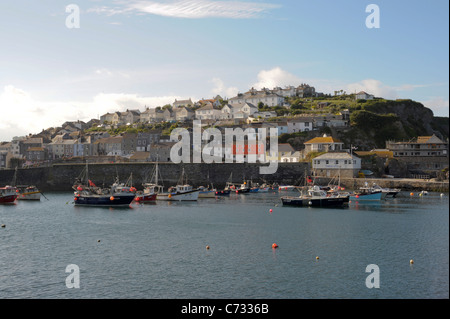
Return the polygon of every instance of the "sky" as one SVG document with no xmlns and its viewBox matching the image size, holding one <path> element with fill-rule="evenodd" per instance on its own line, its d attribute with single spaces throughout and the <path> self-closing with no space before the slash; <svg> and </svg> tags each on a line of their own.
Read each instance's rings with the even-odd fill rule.
<svg viewBox="0 0 450 319">
<path fill-rule="evenodd" d="M 108 112 L 150 108 L 172 103 L 177 99 L 207 99 L 220 95 L 225 98 L 256 88 L 308 84 L 315 87 L 317 92 L 331 94 L 341 89 L 349 93 L 363 91 L 388 99 L 411 99 L 422 103 L 433 111 L 435 116 L 449 116 L 449 1 L 385 0 L 286 0 L 282 1 L 268 0 L 66 0 L 1 0 L 0 6 L 0 141 L 9 141 L 15 136 L 39 133 L 44 129 L 61 125 L 66 121 L 97 119 Z"/>
</svg>

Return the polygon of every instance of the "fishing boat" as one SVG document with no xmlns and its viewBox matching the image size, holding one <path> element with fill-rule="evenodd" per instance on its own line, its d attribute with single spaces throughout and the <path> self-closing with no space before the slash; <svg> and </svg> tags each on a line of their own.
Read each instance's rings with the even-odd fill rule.
<svg viewBox="0 0 450 319">
<path fill-rule="evenodd" d="M 157 194 L 157 200 L 172 201 L 197 201 L 199 196 L 200 191 L 198 189 L 194 189 L 190 184 L 185 183 L 184 176 L 185 176 L 184 172 L 184 168 L 179 182 L 176 186 L 168 188 L 168 192 L 162 192 Z"/>
<path fill-rule="evenodd" d="M 333 195 L 329 195 L 317 185 L 309 187 L 304 187 L 300 189 L 300 196 L 297 197 L 293 196 L 285 196 L 281 197 L 281 199 L 283 206 L 312 207 L 338 207 L 343 206 L 348 204 L 349 200 L 349 196 L 337 194 Z"/>
<path fill-rule="evenodd" d="M 260 188 L 257 186 L 253 187 L 251 187 L 249 191 L 249 193 L 255 193 L 259 192 Z"/>
<path fill-rule="evenodd" d="M 229 196 L 231 192 L 235 190 L 235 187 L 233 183 L 232 182 L 232 171 L 224 189 L 216 191 L 216 196 Z"/>
<path fill-rule="evenodd" d="M 278 185 L 278 190 L 281 191 L 294 191 L 296 190 L 296 186 L 292 185 L 280 185 L 279 187 Z"/>
<path fill-rule="evenodd" d="M 41 193 L 37 187 L 33 185 L 29 186 L 25 185 L 17 185 L 18 195 L 18 200 L 34 200 L 39 201 L 41 197 Z"/>
<path fill-rule="evenodd" d="M 217 189 L 215 189 L 211 182 L 210 184 L 209 172 L 208 171 L 207 178 L 209 186 L 207 187 L 203 186 L 199 186 L 198 188 L 199 192 L 199 198 L 215 198 L 216 196 Z"/>
<path fill-rule="evenodd" d="M 271 188 L 272 187 L 266 186 L 264 183 L 263 185 L 259 187 L 259 191 L 257 192 L 262 193 L 268 193 Z"/>
<path fill-rule="evenodd" d="M 199 193 L 198 197 L 201 198 L 215 198 L 216 196 L 217 190 L 213 188 L 208 188 L 203 186 L 199 186 L 201 187 L 198 187 Z"/>
<path fill-rule="evenodd" d="M 366 181 L 365 186 L 358 188 L 360 189 L 354 192 L 355 193 L 350 194 L 350 200 L 354 201 L 375 200 L 381 200 L 383 195 L 383 192 L 379 189 L 368 186 L 367 182 Z"/>
<path fill-rule="evenodd" d="M 74 202 L 75 206 L 89 206 L 112 207 L 126 207 L 130 205 L 136 196 L 135 191 L 132 186 L 130 186 L 118 183 L 117 179 L 110 188 L 97 187 L 88 177 L 88 166 L 86 163 L 86 167 L 77 179 L 72 187 L 74 190 Z"/>
<path fill-rule="evenodd" d="M 17 185 L 17 183 L 18 167 L 16 166 L 12 182 L 11 181 L 11 186 L 15 187 L 18 189 L 16 191 L 18 194 L 17 200 L 40 200 L 41 194 L 41 193 L 37 187 L 33 185 Z"/>
<path fill-rule="evenodd" d="M 236 189 L 236 193 L 239 194 L 249 193 L 251 188 L 250 187 L 246 181 L 244 181 L 240 186 L 240 187 Z"/>
<path fill-rule="evenodd" d="M 163 191 L 163 186 L 159 184 L 159 172 L 158 163 L 156 163 L 154 169 L 152 178 L 150 182 L 144 183 L 142 184 L 143 188 L 143 191 L 140 191 L 136 193 L 135 201 L 138 203 L 146 204 L 147 203 L 153 203 L 155 202 L 157 198 L 157 194 Z"/>
<path fill-rule="evenodd" d="M 3 187 L 0 187 L 0 204 L 6 205 L 11 204 L 11 205 L 16 203 L 15 202 L 18 196 L 17 188 L 13 186 L 7 185 Z"/>
<path fill-rule="evenodd" d="M 375 183 L 374 182 L 372 188 L 374 189 L 378 189 L 382 191 L 382 199 L 386 198 L 387 197 L 396 197 L 396 196 L 400 191 L 401 193 L 401 189 L 395 188 L 383 188 L 377 184 Z"/>
<path fill-rule="evenodd" d="M 229 189 L 223 189 L 225 190 L 216 191 L 215 195 L 218 196 L 229 196 L 231 192 L 231 190 Z"/>
</svg>

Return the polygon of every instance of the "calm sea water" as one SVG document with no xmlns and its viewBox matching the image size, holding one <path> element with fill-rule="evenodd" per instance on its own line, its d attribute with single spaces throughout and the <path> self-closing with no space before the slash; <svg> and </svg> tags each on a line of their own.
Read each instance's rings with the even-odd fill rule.
<svg viewBox="0 0 450 319">
<path fill-rule="evenodd" d="M 130 208 L 121 209 L 74 207 L 72 193 L 45 193 L 40 202 L 19 202 L 13 206 L 0 206 L 0 236 L 0 298 L 173 298 L 241 298 L 245 299 L 354 298 L 449 298 L 449 205 L 448 194 L 442 197 L 435 193 L 420 197 L 401 192 L 398 198 L 379 202 L 353 202 L 345 209 L 296 208 L 282 207 L 278 193 L 237 195 L 219 199 L 202 199 L 193 203 L 178 203 L 158 202 L 154 205 L 134 205 Z M 371 273 L 365 271 L 370 263 L 378 266 L 380 287 L 369 289 L 366 285 L 366 279 Z M 65 269 L 70 264 L 78 265 L 80 287 L 68 289 L 65 279 L 72 274 Z M 272 243 L 278 243 L 279 249 L 272 249 Z"/>
</svg>

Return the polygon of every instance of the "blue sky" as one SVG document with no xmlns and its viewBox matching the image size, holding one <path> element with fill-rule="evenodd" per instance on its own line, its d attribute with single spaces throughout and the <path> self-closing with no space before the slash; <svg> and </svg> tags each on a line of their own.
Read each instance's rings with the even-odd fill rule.
<svg viewBox="0 0 450 319">
<path fill-rule="evenodd" d="M 1 0 L 0 5 L 0 111 L 0 140 L 10 140 L 14 136 L 37 133 L 46 128 L 59 125 L 68 120 L 89 120 L 110 111 L 150 107 L 172 103 L 175 98 L 196 100 L 216 96 L 231 97 L 250 88 L 311 84 L 318 92 L 330 93 L 342 89 L 348 92 L 364 90 L 374 95 L 390 99 L 408 98 L 421 102 L 439 116 L 449 116 L 449 2 L 445 0 L 422 1 L 354 0 L 279 1 L 271 0 L 174 0 L 170 1 L 72 0 L 66 2 L 53 0 Z M 366 7 L 370 4 L 378 5 L 380 12 L 380 28 L 366 28 Z M 75 4 L 80 10 L 79 28 L 67 28 L 66 21 L 73 12 L 66 12 L 66 5 Z"/>
</svg>

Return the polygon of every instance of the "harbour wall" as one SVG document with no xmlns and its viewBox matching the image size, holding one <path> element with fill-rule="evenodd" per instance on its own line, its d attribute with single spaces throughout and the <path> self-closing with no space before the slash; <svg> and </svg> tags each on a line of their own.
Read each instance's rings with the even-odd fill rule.
<svg viewBox="0 0 450 319">
<path fill-rule="evenodd" d="M 239 184 L 246 180 L 261 183 L 265 182 L 289 185 L 304 185 L 305 175 L 311 175 L 309 163 L 279 163 L 277 171 L 273 174 L 263 175 L 258 172 L 263 164 L 253 163 L 215 163 L 211 164 L 201 163 L 185 164 L 159 163 L 159 181 L 166 187 L 174 186 L 179 181 L 184 168 L 188 183 L 196 187 L 211 184 L 218 188 L 223 188 L 232 175 L 232 182 Z M 76 179 L 87 166 L 84 164 L 57 164 L 47 167 L 17 169 L 16 184 L 35 185 L 42 191 L 70 191 L 72 186 Z M 156 163 L 108 163 L 88 164 L 89 178 L 98 186 L 110 186 L 118 176 L 120 182 L 125 182 L 131 175 L 133 185 L 140 190 L 142 182 L 150 182 Z M 369 186 L 375 183 L 382 187 L 399 188 L 406 191 L 424 190 L 442 192 L 449 192 L 449 181 L 440 181 L 402 178 L 340 178 L 340 185 L 349 189 L 356 189 L 368 182 Z M 15 170 L 0 170 L 0 186 L 11 184 Z M 337 184 L 336 179 L 316 177 L 315 181 L 317 185 Z"/>
<path fill-rule="evenodd" d="M 303 185 L 305 173 L 310 175 L 310 165 L 306 163 L 279 163 L 277 171 L 273 174 L 265 175 L 260 173 L 260 169 L 265 164 L 255 163 L 193 163 L 189 164 L 159 163 L 159 180 L 166 188 L 177 184 L 184 170 L 188 183 L 195 187 L 203 185 L 213 184 L 216 188 L 223 188 L 232 175 L 232 182 L 239 184 L 246 180 L 261 183 L 265 182 L 272 183 Z M 83 164 L 70 163 L 72 164 L 57 164 L 47 167 L 17 169 L 17 180 L 16 184 L 35 185 L 42 191 L 70 191 L 74 182 L 87 166 Z M 137 189 L 141 189 L 141 183 L 150 181 L 156 164 L 146 162 L 144 163 L 93 163 L 88 166 L 89 179 L 98 186 L 110 186 L 118 176 L 120 182 L 125 182 L 132 175 L 132 183 Z M 0 186 L 11 184 L 14 174 L 14 170 L 0 170 Z"/>
</svg>

